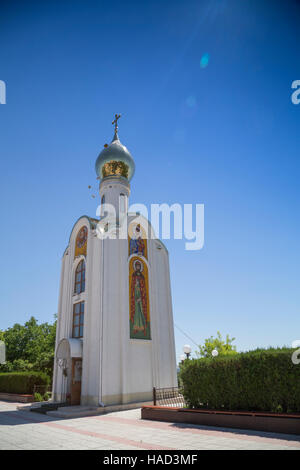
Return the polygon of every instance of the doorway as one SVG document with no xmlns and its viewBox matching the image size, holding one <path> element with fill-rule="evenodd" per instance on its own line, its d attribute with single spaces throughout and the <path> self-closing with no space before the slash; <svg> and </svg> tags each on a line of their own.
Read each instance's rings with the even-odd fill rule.
<svg viewBox="0 0 300 470">
<path fill-rule="evenodd" d="M 82 359 L 80 358 L 72 358 L 72 370 L 71 391 L 71 405 L 80 405 L 81 393 L 82 368 Z"/>
</svg>

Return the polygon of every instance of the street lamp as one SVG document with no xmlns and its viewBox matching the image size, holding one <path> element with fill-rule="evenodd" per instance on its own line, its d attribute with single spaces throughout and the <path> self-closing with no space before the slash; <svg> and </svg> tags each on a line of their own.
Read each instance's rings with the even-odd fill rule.
<svg viewBox="0 0 300 470">
<path fill-rule="evenodd" d="M 190 345 L 184 345 L 183 350 L 183 351 L 185 354 L 187 359 L 189 359 L 191 353 L 191 349 Z"/>
<path fill-rule="evenodd" d="M 182 363 L 183 363 L 186 358 L 186 357 L 183 353 L 180 357 L 181 364 Z"/>
</svg>

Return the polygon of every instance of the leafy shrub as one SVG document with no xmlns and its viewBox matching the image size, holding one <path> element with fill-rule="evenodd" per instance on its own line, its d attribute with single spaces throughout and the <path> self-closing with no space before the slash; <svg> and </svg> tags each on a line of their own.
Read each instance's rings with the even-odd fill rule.
<svg viewBox="0 0 300 470">
<path fill-rule="evenodd" d="M 48 401 L 50 398 L 50 393 L 49 392 L 45 392 L 43 396 L 43 400 L 46 401 Z"/>
<path fill-rule="evenodd" d="M 34 370 L 33 365 L 34 364 L 29 363 L 29 361 L 21 359 L 17 359 L 13 361 L 12 364 L 13 371 L 30 371 Z"/>
<path fill-rule="evenodd" d="M 183 394 L 189 407 L 232 410 L 300 412 L 300 366 L 292 363 L 291 358 L 293 350 L 288 348 L 276 349 L 271 348 L 267 350 L 261 349 L 229 356 L 188 360 L 184 361 L 180 371 L 180 378 L 183 385 Z"/>
<path fill-rule="evenodd" d="M 43 398 L 41 394 L 39 393 L 34 393 L 34 401 L 37 402 L 42 402 L 43 400 Z"/>
<path fill-rule="evenodd" d="M 26 360 L 21 359 L 17 359 L 12 362 L 8 361 L 7 361 L 3 364 L 0 365 L 0 372 L 4 372 L 33 371 L 38 371 L 38 369 L 34 367 L 34 365 L 30 363 Z"/>
<path fill-rule="evenodd" d="M 4 363 L 0 364 L 0 373 L 5 372 L 9 372 L 13 371 L 14 367 L 13 369 L 13 364 L 11 362 L 7 361 Z"/>
<path fill-rule="evenodd" d="M 36 384 L 44 389 L 43 393 L 45 393 L 48 387 L 50 382 L 50 378 L 46 374 L 42 372 L 30 372 L 16 372 L 0 373 L 0 393 L 11 393 L 28 394 L 32 394 Z"/>
</svg>

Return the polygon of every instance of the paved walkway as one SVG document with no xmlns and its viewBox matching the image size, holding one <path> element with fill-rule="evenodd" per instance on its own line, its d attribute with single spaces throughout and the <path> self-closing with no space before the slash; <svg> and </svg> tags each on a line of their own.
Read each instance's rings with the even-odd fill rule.
<svg viewBox="0 0 300 470">
<path fill-rule="evenodd" d="M 131 410 L 111 413 L 106 415 L 64 420 L 26 411 L 19 411 L 15 408 L 18 404 L 1 401 L 0 406 L 0 449 L 85 449 L 122 450 L 126 449 L 169 450 L 239 449 L 249 450 L 254 449 L 300 449 L 300 436 L 268 433 L 201 426 L 148 421 L 140 419 L 140 410 Z"/>
</svg>

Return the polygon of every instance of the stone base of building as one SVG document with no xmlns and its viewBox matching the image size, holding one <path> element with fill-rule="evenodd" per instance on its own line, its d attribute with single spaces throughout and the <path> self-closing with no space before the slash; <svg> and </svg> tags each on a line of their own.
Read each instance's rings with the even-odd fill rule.
<svg viewBox="0 0 300 470">
<path fill-rule="evenodd" d="M 105 406 L 118 405 L 123 405 L 141 402 L 149 402 L 153 400 L 153 390 L 146 392 L 140 392 L 124 394 L 104 395 L 102 399 L 102 401 Z M 84 397 L 82 397 L 82 399 L 81 403 L 84 404 Z"/>
<path fill-rule="evenodd" d="M 106 407 L 111 406 L 125 405 L 139 403 L 152 402 L 153 398 L 153 394 L 152 390 L 147 392 L 141 392 L 124 394 L 120 394 L 104 395 L 102 399 L 102 403 L 99 402 L 99 397 L 90 395 L 81 395 L 80 405 L 86 407 L 94 407 L 98 408 L 102 404 Z M 55 402 L 59 402 L 66 403 L 65 395 L 56 393 L 52 395 Z"/>
<path fill-rule="evenodd" d="M 132 409 L 138 409 L 143 407 L 152 405 L 152 401 L 148 401 L 146 402 L 141 402 L 122 404 L 110 405 L 102 407 L 90 406 L 78 405 L 80 406 L 71 406 L 61 407 L 54 411 L 50 411 L 45 414 L 49 415 L 49 416 L 62 418 L 69 419 L 83 417 L 100 415 L 108 413 L 113 412 Z"/>
</svg>

